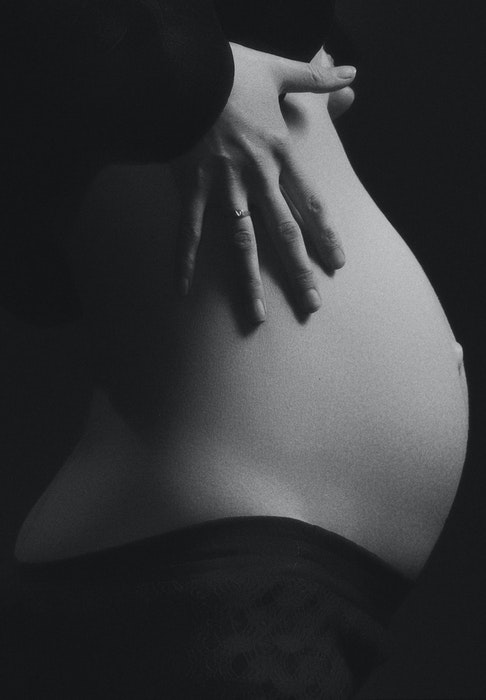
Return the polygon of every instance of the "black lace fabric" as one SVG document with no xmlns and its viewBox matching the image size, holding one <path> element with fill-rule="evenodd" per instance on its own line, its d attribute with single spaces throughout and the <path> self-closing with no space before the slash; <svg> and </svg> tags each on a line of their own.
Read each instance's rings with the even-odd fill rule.
<svg viewBox="0 0 486 700">
<path fill-rule="evenodd" d="M 289 700 L 333 698 L 348 698 L 360 684 L 369 670 L 386 657 L 386 635 L 383 628 L 374 618 L 322 583 L 284 569 L 269 571 L 267 566 L 234 576 L 227 573 L 224 581 L 206 578 L 203 587 L 197 582 L 190 595 L 199 601 L 200 608 L 205 614 L 193 640 L 188 666 L 196 679 L 200 674 L 200 687 L 207 687 L 207 697 Z"/>
<path fill-rule="evenodd" d="M 339 700 L 351 697 L 375 665 L 385 660 L 391 644 L 386 631 L 387 621 L 409 589 L 409 583 L 374 556 L 341 537 L 296 519 L 263 516 L 220 519 L 211 521 L 117 548 L 54 563 L 17 566 L 4 590 L 1 626 L 7 663 L 3 689 L 4 697 L 145 698 L 235 700 Z"/>
</svg>

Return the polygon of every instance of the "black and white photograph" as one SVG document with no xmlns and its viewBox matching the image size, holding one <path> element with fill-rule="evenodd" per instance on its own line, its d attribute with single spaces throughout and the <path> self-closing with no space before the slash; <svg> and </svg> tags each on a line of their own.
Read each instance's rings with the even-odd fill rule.
<svg viewBox="0 0 486 700">
<path fill-rule="evenodd" d="M 0 4 L 2 173 L 0 231 L 0 698 L 15 700 L 478 700 L 486 697 L 486 158 L 486 4 L 478 0 L 5 0 Z"/>
</svg>

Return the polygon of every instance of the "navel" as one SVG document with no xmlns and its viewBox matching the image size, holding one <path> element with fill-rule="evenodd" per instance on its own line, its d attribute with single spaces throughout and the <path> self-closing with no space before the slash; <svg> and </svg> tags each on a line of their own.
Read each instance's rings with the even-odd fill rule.
<svg viewBox="0 0 486 700">
<path fill-rule="evenodd" d="M 463 347 L 458 342 L 454 342 L 454 349 L 456 357 L 459 374 L 462 370 L 463 369 L 464 357 Z"/>
</svg>

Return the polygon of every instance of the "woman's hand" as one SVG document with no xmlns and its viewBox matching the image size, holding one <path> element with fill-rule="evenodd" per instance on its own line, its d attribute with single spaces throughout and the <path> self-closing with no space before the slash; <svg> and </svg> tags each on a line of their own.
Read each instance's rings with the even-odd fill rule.
<svg viewBox="0 0 486 700">
<path fill-rule="evenodd" d="M 338 269 L 344 265 L 344 253 L 338 236 L 327 216 L 325 203 L 317 192 L 292 146 L 289 132 L 280 108 L 279 98 L 287 92 L 303 92 L 326 93 L 339 90 L 351 83 L 355 75 L 355 69 L 348 66 L 334 68 L 323 49 L 307 64 L 260 52 L 231 43 L 235 62 L 235 76 L 233 88 L 226 107 L 208 134 L 189 152 L 172 162 L 178 180 L 181 186 L 182 212 L 178 258 L 178 274 L 181 293 L 188 294 L 191 285 L 206 206 L 215 189 L 222 209 L 228 212 L 228 234 L 232 237 L 242 264 L 247 291 L 251 319 L 258 324 L 265 320 L 265 301 L 258 260 L 256 241 L 251 216 L 238 214 L 256 206 L 278 249 L 303 311 L 314 312 L 320 307 L 321 301 L 297 217 L 311 240 L 322 264 L 328 269 Z"/>
</svg>

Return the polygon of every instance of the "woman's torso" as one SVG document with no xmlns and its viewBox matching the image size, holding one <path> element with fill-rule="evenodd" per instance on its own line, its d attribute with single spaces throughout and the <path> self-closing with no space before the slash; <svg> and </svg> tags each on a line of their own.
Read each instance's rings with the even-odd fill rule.
<svg viewBox="0 0 486 700">
<path fill-rule="evenodd" d="M 285 114 L 309 173 L 319 182 L 345 246 L 347 265 L 331 277 L 315 267 L 323 300 L 322 310 L 303 321 L 295 316 L 281 290 L 281 274 L 270 253 L 262 253 L 268 313 L 266 323 L 252 331 L 234 318 L 238 304 L 234 266 L 225 237 L 225 218 L 213 207 L 208 215 L 195 288 L 189 300 L 179 300 L 172 290 L 172 258 L 178 211 L 177 193 L 167 167 L 113 169 L 104 173 L 88 196 L 72 243 L 79 279 L 97 339 L 97 353 L 110 359 L 100 369 L 106 389 L 97 392 L 87 429 L 78 447 L 28 517 L 18 539 L 16 555 L 23 560 L 57 558 L 118 544 L 208 519 L 236 515 L 278 515 L 298 518 L 334 531 L 374 552 L 406 574 L 416 576 L 433 547 L 452 503 L 464 461 L 467 438 L 467 390 L 460 352 L 437 298 L 415 258 L 360 185 L 329 122 L 323 97 L 307 95 L 289 99 L 302 112 Z M 96 241 L 97 262 L 93 264 L 89 240 Z"/>
</svg>

